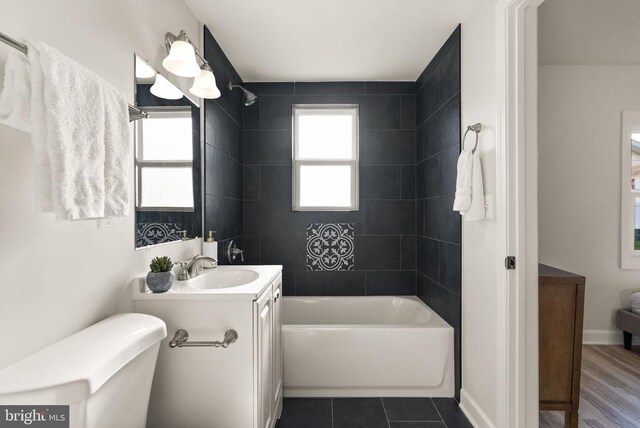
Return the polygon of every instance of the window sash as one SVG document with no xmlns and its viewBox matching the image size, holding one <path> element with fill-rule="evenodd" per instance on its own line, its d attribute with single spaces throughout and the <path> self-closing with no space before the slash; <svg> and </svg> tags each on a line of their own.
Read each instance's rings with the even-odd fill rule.
<svg viewBox="0 0 640 428">
<path fill-rule="evenodd" d="M 143 146 L 144 143 L 142 121 L 136 122 L 135 143 L 135 184 L 137 192 L 136 203 L 136 211 L 158 211 L 181 212 L 195 212 L 195 194 L 194 199 L 193 206 L 189 207 L 180 207 L 172 206 L 168 207 L 156 206 L 142 206 L 143 195 L 142 176 L 142 169 L 145 167 L 189 167 L 193 178 L 193 160 L 142 160 Z M 150 118 L 157 118 L 192 117 L 191 107 L 187 106 L 169 106 L 157 107 L 144 107 L 145 112 L 148 113 Z M 192 193 L 194 190 L 194 184 L 192 181 Z"/>
<path fill-rule="evenodd" d="M 301 104 L 299 105 L 294 105 L 293 110 L 294 145 L 293 152 L 293 159 L 300 160 L 334 161 L 354 160 L 358 158 L 358 105 L 307 105 Z M 346 116 L 350 117 L 352 121 L 351 150 L 352 156 L 343 158 L 301 158 L 299 155 L 300 151 L 299 118 L 302 116 Z"/>
<path fill-rule="evenodd" d="M 293 133 L 292 140 L 292 183 L 292 210 L 297 211 L 359 211 L 359 106 L 355 104 L 298 104 L 293 106 L 292 111 Z M 353 121 L 352 132 L 352 157 L 344 159 L 329 159 L 323 158 L 313 159 L 305 158 L 301 159 L 298 155 L 300 146 L 299 135 L 299 125 L 298 118 L 302 115 L 345 115 L 345 113 L 351 116 Z M 339 166 L 345 165 L 350 167 L 351 175 L 351 206 L 300 206 L 300 170 L 302 166 Z"/>
<path fill-rule="evenodd" d="M 359 211 L 358 172 L 358 160 L 336 161 L 298 160 L 293 160 L 293 211 Z M 351 202 L 350 206 L 304 206 L 300 205 L 300 170 L 302 166 L 349 166 L 351 174 Z"/>
<path fill-rule="evenodd" d="M 148 119 L 169 118 L 192 118 L 192 114 L 191 107 L 187 106 L 155 106 L 151 107 L 144 107 L 144 111 L 148 114 Z M 143 161 L 142 157 L 144 152 L 143 148 L 144 146 L 143 129 L 144 121 L 141 120 L 136 122 L 136 129 L 135 136 L 136 142 L 135 146 L 136 150 L 136 160 Z"/>
<path fill-rule="evenodd" d="M 181 206 L 142 206 L 143 195 L 142 176 L 142 169 L 145 167 L 155 167 L 159 168 L 166 167 L 185 167 L 190 169 L 192 178 L 193 176 L 193 163 L 186 161 L 172 161 L 170 162 L 146 161 L 144 162 L 136 162 L 136 184 L 137 188 L 136 211 L 158 211 L 181 212 L 195 212 L 195 196 L 193 199 L 193 203 L 191 207 Z M 194 192 L 193 179 L 192 181 L 191 191 Z"/>
</svg>

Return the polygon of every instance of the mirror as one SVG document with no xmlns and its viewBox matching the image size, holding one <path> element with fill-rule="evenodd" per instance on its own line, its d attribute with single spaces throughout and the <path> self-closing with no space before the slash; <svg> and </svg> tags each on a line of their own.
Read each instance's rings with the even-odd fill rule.
<svg viewBox="0 0 640 428">
<path fill-rule="evenodd" d="M 135 149 L 134 160 L 135 164 L 136 248 L 196 238 L 202 235 L 201 162 L 200 109 L 184 93 L 158 72 L 144 59 L 135 54 L 134 74 L 135 78 L 135 105 L 149 117 L 135 121 Z"/>
</svg>

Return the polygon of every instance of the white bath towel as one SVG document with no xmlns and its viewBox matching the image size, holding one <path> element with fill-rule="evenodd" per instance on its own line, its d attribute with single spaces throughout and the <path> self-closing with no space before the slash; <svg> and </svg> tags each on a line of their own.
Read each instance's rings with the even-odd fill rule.
<svg viewBox="0 0 640 428">
<path fill-rule="evenodd" d="M 453 211 L 458 211 L 462 214 L 470 209 L 471 203 L 472 169 L 472 153 L 463 149 L 459 156 L 457 164 L 457 173 L 455 197 L 453 207 Z"/>
<path fill-rule="evenodd" d="M 128 216 L 129 207 L 129 173 L 131 166 L 132 148 L 130 144 L 128 104 L 122 94 L 110 86 L 105 86 L 104 91 L 105 113 L 105 161 L 104 166 L 105 188 L 105 216 L 110 217 Z"/>
<path fill-rule="evenodd" d="M 465 221 L 471 221 L 480 220 L 485 218 L 485 203 L 482 167 L 480 157 L 480 153 L 477 149 L 472 155 L 472 169 L 471 200 L 471 204 L 468 210 L 465 214 Z"/>
<path fill-rule="evenodd" d="M 12 49 L 6 62 L 3 86 L 0 95 L 0 122 L 9 126 L 26 132 L 30 132 L 30 100 L 31 94 L 29 64 L 28 58 L 20 51 Z"/>
<path fill-rule="evenodd" d="M 37 159 L 37 176 L 38 206 L 45 211 L 54 211 L 58 219 L 82 219 L 127 215 L 129 206 L 128 165 L 131 156 L 128 120 L 128 108 L 125 97 L 89 70 L 41 42 L 28 43 L 31 74 L 31 96 L 32 140 Z"/>
<path fill-rule="evenodd" d="M 485 218 L 485 203 L 484 196 L 483 177 L 479 151 L 472 152 L 463 149 L 458 159 L 457 168 L 457 172 L 456 189 L 453 210 L 458 212 L 465 217 L 466 221 L 470 221 L 479 220 Z"/>
</svg>

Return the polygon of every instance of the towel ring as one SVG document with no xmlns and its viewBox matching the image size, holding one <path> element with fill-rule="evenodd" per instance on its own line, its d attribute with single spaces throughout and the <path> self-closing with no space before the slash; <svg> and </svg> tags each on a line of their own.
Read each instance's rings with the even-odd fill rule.
<svg viewBox="0 0 640 428">
<path fill-rule="evenodd" d="M 464 134 L 462 141 L 462 150 L 464 150 L 466 136 L 469 131 L 474 131 L 475 135 L 475 142 L 474 146 L 472 150 L 472 154 L 474 154 L 477 149 L 479 137 L 478 136 L 481 130 L 481 123 L 476 123 L 476 124 L 468 126 Z"/>
</svg>

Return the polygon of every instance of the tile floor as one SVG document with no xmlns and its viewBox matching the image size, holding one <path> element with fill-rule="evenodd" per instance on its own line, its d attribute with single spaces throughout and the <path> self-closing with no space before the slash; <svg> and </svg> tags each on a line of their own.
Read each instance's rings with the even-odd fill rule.
<svg viewBox="0 0 640 428">
<path fill-rule="evenodd" d="M 468 428 L 472 427 L 453 398 L 311 398 L 284 398 L 282 416 L 276 428 L 421 428 Z"/>
</svg>

